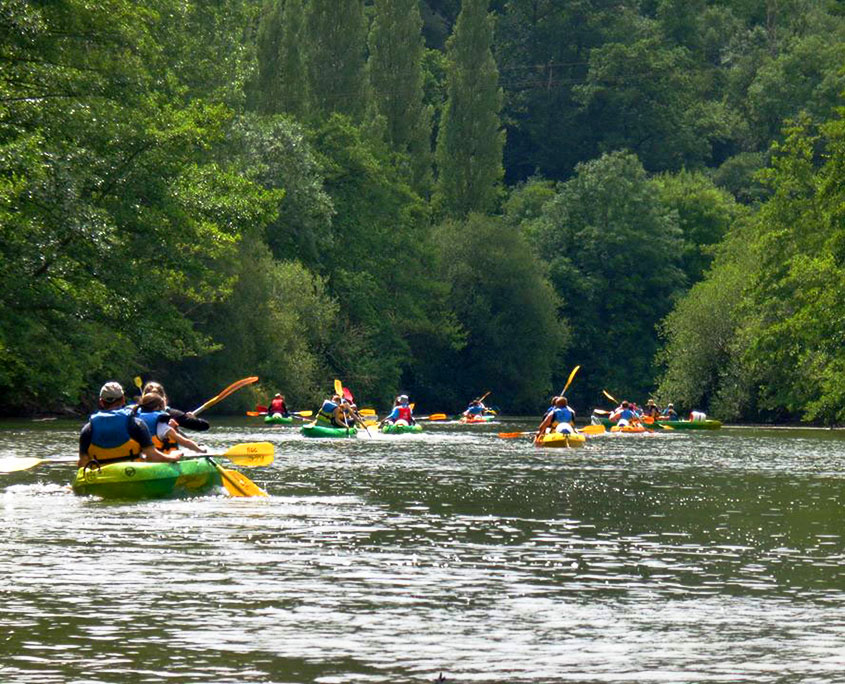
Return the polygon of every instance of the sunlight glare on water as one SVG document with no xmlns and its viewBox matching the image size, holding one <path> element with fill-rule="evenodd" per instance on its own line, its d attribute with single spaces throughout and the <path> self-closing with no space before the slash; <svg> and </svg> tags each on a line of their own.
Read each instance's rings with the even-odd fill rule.
<svg viewBox="0 0 845 684">
<path fill-rule="evenodd" d="M 0 682 L 51 682 L 434 682 L 441 672 L 448 682 L 839 682 L 845 665 L 842 518 L 845 441 L 838 431 L 728 429 L 714 432 L 599 436 L 580 449 L 534 449 L 526 439 L 499 439 L 495 432 L 530 429 L 530 422 L 480 426 L 427 425 L 424 434 L 328 440 L 302 438 L 296 429 L 220 419 L 201 441 L 216 450 L 244 441 L 270 440 L 277 448 L 273 466 L 243 471 L 271 495 L 267 498 L 230 498 L 222 491 L 193 499 L 109 502 L 71 494 L 69 465 L 44 464 L 28 471 L 4 475 L 0 489 L 0 593 L 2 597 Z M 0 431 L 0 457 L 72 457 L 79 425 L 60 422 L 36 425 L 17 422 Z"/>
</svg>

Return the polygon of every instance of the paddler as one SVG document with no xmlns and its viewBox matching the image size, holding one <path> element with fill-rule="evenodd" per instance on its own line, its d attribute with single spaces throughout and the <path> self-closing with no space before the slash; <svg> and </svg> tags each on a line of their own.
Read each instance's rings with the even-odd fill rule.
<svg viewBox="0 0 845 684">
<path fill-rule="evenodd" d="M 561 396 L 554 398 L 553 408 L 546 413 L 542 421 L 538 427 L 535 437 L 535 443 L 544 434 L 549 430 L 562 434 L 573 434 L 576 432 L 574 423 L 575 417 L 575 411 L 568 405 L 568 401 L 566 397 Z"/>
<path fill-rule="evenodd" d="M 643 415 L 651 418 L 657 420 L 660 416 L 660 410 L 656 405 L 653 399 L 648 399 L 645 407 L 643 411 Z"/>
<path fill-rule="evenodd" d="M 176 450 L 180 446 L 185 447 L 197 452 L 205 453 L 206 449 L 180 433 L 177 428 L 178 424 L 166 410 L 165 401 L 161 396 L 155 393 L 149 393 L 141 397 L 136 406 L 132 411 L 132 415 L 136 416 L 142 420 L 148 429 L 154 446 L 162 452 L 168 454 Z"/>
<path fill-rule="evenodd" d="M 346 401 L 341 399 L 340 395 L 335 394 L 329 399 L 325 400 L 316 414 L 315 421 L 318 425 L 341 428 L 348 428 L 354 421 L 353 410 Z"/>
<path fill-rule="evenodd" d="M 284 396 L 280 393 L 276 393 L 274 397 L 270 402 L 268 409 L 268 416 L 274 416 L 278 415 L 284 417 L 289 417 L 289 413 Z"/>
<path fill-rule="evenodd" d="M 416 421 L 414 420 L 412 408 L 409 403 L 409 396 L 402 394 L 396 400 L 392 412 L 382 421 L 381 425 L 389 424 L 407 426 L 414 425 Z"/>
<path fill-rule="evenodd" d="M 667 420 L 678 420 L 678 415 L 674 408 L 673 403 L 669 402 L 662 413 L 662 417 Z"/>
<path fill-rule="evenodd" d="M 100 411 L 92 414 L 80 433 L 78 467 L 84 467 L 93 462 L 101 464 L 139 459 L 142 455 L 146 461 L 165 462 L 178 461 L 181 456 L 178 452 L 172 455 L 165 454 L 154 447 L 148 428 L 141 420 L 131 415 L 130 410 L 125 407 L 125 398 L 122 386 L 116 382 L 107 382 L 100 390 L 98 403 Z"/>
<path fill-rule="evenodd" d="M 635 424 L 639 421 L 634 411 L 632 410 L 628 401 L 623 401 L 620 407 L 610 415 L 609 420 L 615 421 L 617 426 L 622 427 Z"/>
<path fill-rule="evenodd" d="M 476 399 L 471 401 L 466 410 L 461 414 L 465 417 L 470 418 L 480 418 L 484 414 L 486 407 L 481 400 Z"/>
</svg>

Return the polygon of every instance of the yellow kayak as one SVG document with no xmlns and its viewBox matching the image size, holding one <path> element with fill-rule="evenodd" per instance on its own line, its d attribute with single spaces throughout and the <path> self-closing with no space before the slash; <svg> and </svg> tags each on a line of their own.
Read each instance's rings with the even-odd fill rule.
<svg viewBox="0 0 845 684">
<path fill-rule="evenodd" d="M 582 434 L 565 434 L 554 432 L 540 436 L 535 442 L 535 447 L 546 448 L 574 448 L 584 446 L 586 442 L 586 436 Z"/>
</svg>

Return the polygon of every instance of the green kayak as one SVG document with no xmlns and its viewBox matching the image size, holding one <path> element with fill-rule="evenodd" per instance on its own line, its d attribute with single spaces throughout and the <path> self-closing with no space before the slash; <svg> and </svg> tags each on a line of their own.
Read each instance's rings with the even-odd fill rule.
<svg viewBox="0 0 845 684">
<path fill-rule="evenodd" d="M 418 433 L 423 431 L 422 425 L 418 424 L 411 425 L 403 424 L 398 425 L 390 423 L 387 423 L 381 427 L 381 432 L 385 434 L 395 434 Z"/>
<path fill-rule="evenodd" d="M 292 424 L 294 419 L 290 416 L 284 416 L 281 414 L 273 414 L 265 416 L 264 420 L 265 424 Z"/>
<path fill-rule="evenodd" d="M 105 465 L 99 468 L 79 468 L 72 483 L 72 487 L 75 493 L 81 495 L 93 495 L 111 499 L 145 499 L 203 495 L 222 485 L 221 477 L 214 465 L 206 458 L 184 460 L 172 463 L 160 462 L 128 461 Z"/>
<path fill-rule="evenodd" d="M 353 427 L 348 428 L 340 428 L 328 426 L 318 425 L 314 423 L 310 423 L 301 427 L 300 431 L 305 437 L 326 438 L 340 438 L 353 437 L 357 435 L 357 428 Z"/>
<path fill-rule="evenodd" d="M 713 430 L 718 429 L 722 426 L 721 421 L 710 419 L 700 421 L 678 420 L 659 420 L 648 424 L 644 423 L 646 428 L 660 429 L 661 426 L 679 430 Z M 615 420 L 613 422 L 606 418 L 602 418 L 600 423 L 609 428 L 615 425 Z"/>
</svg>

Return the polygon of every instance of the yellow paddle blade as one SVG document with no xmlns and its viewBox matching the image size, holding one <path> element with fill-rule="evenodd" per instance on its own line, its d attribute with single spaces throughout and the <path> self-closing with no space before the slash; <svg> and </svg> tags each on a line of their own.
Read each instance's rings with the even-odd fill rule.
<svg viewBox="0 0 845 684">
<path fill-rule="evenodd" d="M 297 411 L 293 412 L 295 416 L 296 415 L 305 418 L 305 417 L 309 417 L 313 415 L 313 411 L 311 410 L 304 410 L 302 411 Z"/>
<path fill-rule="evenodd" d="M 578 366 L 574 367 L 570 374 L 562 392 L 561 391 L 561 396 L 565 395 L 565 393 L 572 381 L 575 375 L 580 368 L 580 365 L 576 365 Z"/>
<path fill-rule="evenodd" d="M 133 380 L 133 381 L 135 385 L 139 390 L 143 390 L 143 385 L 142 378 L 139 376 L 135 376 Z"/>
<path fill-rule="evenodd" d="M 343 397 L 343 387 L 341 382 L 339 379 L 335 379 L 334 382 L 334 392 L 341 397 Z"/>
<path fill-rule="evenodd" d="M 534 434 L 534 431 L 524 431 L 522 432 L 501 432 L 496 435 L 500 438 L 507 439 L 517 438 L 520 437 Z"/>
<path fill-rule="evenodd" d="M 432 414 L 427 418 L 430 420 L 446 420 L 448 416 L 444 413 L 435 413 L 437 414 Z"/>
<path fill-rule="evenodd" d="M 236 445 L 224 452 L 221 456 L 231 461 L 237 465 L 249 467 L 256 467 L 269 465 L 273 463 L 275 447 L 271 442 L 254 442 L 252 443 L 244 443 Z"/>
<path fill-rule="evenodd" d="M 49 460 L 34 458 L 35 457 L 24 458 L 10 457 L 6 458 L 0 459 L 0 473 L 4 474 L 9 473 L 17 472 L 30 469 L 42 463 L 49 462 Z"/>
<path fill-rule="evenodd" d="M 251 376 L 234 382 L 227 387 L 214 397 L 193 411 L 195 415 L 214 405 L 231 394 L 243 387 L 258 381 L 258 376 Z"/>
<path fill-rule="evenodd" d="M 223 484 L 230 495 L 238 497 L 249 497 L 256 496 L 265 497 L 269 495 L 243 474 L 238 471 L 223 468 L 218 464 L 212 461 L 221 476 Z"/>
<path fill-rule="evenodd" d="M 616 399 L 605 390 L 602 390 L 603 394 L 611 401 L 617 404 L 619 403 Z"/>
<path fill-rule="evenodd" d="M 601 434 L 605 433 L 606 429 L 604 425 L 587 425 L 580 429 L 580 432 L 590 435 Z"/>
<path fill-rule="evenodd" d="M 359 413 L 363 416 L 373 416 L 377 415 L 376 411 L 374 409 L 368 408 L 364 408 L 359 411 Z"/>
</svg>

